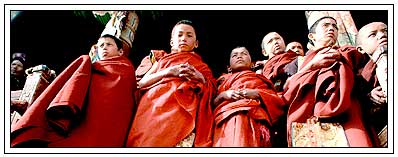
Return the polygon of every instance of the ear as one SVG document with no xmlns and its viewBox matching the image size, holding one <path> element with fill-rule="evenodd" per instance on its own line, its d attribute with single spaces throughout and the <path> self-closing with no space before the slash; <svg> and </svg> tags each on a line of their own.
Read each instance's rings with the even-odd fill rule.
<svg viewBox="0 0 398 157">
<path fill-rule="evenodd" d="M 170 42 L 170 46 L 173 47 L 173 40 L 171 38 Z"/>
<path fill-rule="evenodd" d="M 195 45 L 195 46 L 193 47 L 198 48 L 199 42 L 200 41 L 196 40 Z"/>
<path fill-rule="evenodd" d="M 313 33 L 309 33 L 307 37 L 308 37 L 309 40 L 314 41 L 315 39 L 314 38 L 314 34 Z"/>
<path fill-rule="evenodd" d="M 361 53 L 364 54 L 366 53 L 360 45 L 358 46 L 356 46 L 356 50 Z"/>
<path fill-rule="evenodd" d="M 227 66 L 227 71 L 228 73 L 232 73 L 232 68 L 229 66 Z"/>
<path fill-rule="evenodd" d="M 268 55 L 264 49 L 262 49 L 262 53 L 266 58 Z"/>
<path fill-rule="evenodd" d="M 124 53 L 123 48 L 122 50 L 121 48 L 119 52 L 119 53 L 121 57 Z"/>
</svg>

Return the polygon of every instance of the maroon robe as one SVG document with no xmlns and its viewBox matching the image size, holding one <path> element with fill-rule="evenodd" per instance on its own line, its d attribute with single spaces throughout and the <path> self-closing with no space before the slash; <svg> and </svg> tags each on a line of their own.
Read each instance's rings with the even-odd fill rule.
<svg viewBox="0 0 398 157">
<path fill-rule="evenodd" d="M 339 122 L 343 126 L 348 142 L 351 147 L 368 147 L 372 146 L 372 143 L 363 122 L 361 108 L 358 99 L 352 91 L 354 84 L 354 72 L 362 55 L 353 47 L 341 47 L 336 50 L 341 53 L 342 59 L 329 67 L 315 70 L 311 70 L 298 73 L 292 76 L 286 86 L 287 88 L 285 94 L 283 95 L 288 105 L 289 105 L 287 127 L 289 146 L 291 146 L 291 122 L 299 122 L 304 123 L 309 117 L 316 116 L 321 119 L 335 122 Z M 318 51 L 314 51 L 305 58 L 303 65 L 304 66 L 315 56 Z"/>
<path fill-rule="evenodd" d="M 279 92 L 283 91 L 283 87 L 288 77 L 288 76 L 285 72 L 285 66 L 291 62 L 298 57 L 298 54 L 290 50 L 289 51 L 279 54 L 276 55 L 269 59 L 264 65 L 263 71 L 263 75 L 274 83 L 276 90 Z"/>
<path fill-rule="evenodd" d="M 45 90 L 11 129 L 11 147 L 35 147 L 37 143 L 43 144 L 44 143 L 50 147 L 122 147 L 126 139 L 133 112 L 134 101 L 133 94 L 136 88 L 136 83 L 134 73 L 134 68 L 130 61 L 124 57 L 116 57 L 105 60 L 98 61 L 92 64 L 88 55 L 83 55 L 68 66 Z"/>
<path fill-rule="evenodd" d="M 215 120 L 215 129 L 213 141 L 213 146 L 218 147 L 271 147 L 270 132 L 270 128 L 275 121 L 283 114 L 283 109 L 284 102 L 277 94 L 273 86 L 272 82 L 261 75 L 255 73 L 255 72 L 247 70 L 239 72 L 222 75 L 217 81 L 221 83 L 218 89 L 218 94 L 227 90 L 250 89 L 256 89 L 260 96 L 260 99 L 242 99 L 235 101 L 225 100 L 218 105 L 214 110 Z"/>
<path fill-rule="evenodd" d="M 196 68 L 205 77 L 206 83 L 196 80 L 189 81 L 184 78 L 176 77 L 164 77 L 159 81 L 149 86 L 142 89 L 143 95 L 139 102 L 136 114 L 130 130 L 127 142 L 127 147 L 174 147 L 192 132 L 196 134 L 194 142 L 194 146 L 198 147 L 211 146 L 212 142 L 213 116 L 211 108 L 211 101 L 215 91 L 215 81 L 212 75 L 210 68 L 204 63 L 199 55 L 193 52 L 175 52 L 166 55 L 158 60 L 158 66 L 155 72 L 161 71 L 171 66 L 188 63 Z"/>
</svg>

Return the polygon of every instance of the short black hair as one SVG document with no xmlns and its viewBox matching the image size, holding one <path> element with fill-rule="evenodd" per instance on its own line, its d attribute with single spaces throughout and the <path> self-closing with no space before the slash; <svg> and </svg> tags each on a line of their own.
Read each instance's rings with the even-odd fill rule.
<svg viewBox="0 0 398 157">
<path fill-rule="evenodd" d="M 189 20 L 181 20 L 177 22 L 176 25 L 183 24 L 185 24 L 193 26 L 193 22 Z"/>
<path fill-rule="evenodd" d="M 197 37 L 196 39 L 198 40 L 198 36 L 195 25 L 191 20 L 182 20 L 178 21 L 173 27 L 172 29 L 172 33 L 171 36 L 173 34 L 175 27 L 181 24 L 191 25 L 189 26 L 193 27 L 194 30 Z"/>
<path fill-rule="evenodd" d="M 315 33 L 315 30 L 317 26 L 322 19 L 329 18 L 334 20 L 334 22 L 335 20 L 337 24 L 337 20 L 334 18 L 330 16 L 325 16 L 321 18 L 316 21 L 310 28 L 309 33 Z"/>
<path fill-rule="evenodd" d="M 107 34 L 103 35 L 99 38 L 112 38 L 115 42 L 118 48 L 118 50 L 122 49 L 123 48 L 123 44 L 121 40 L 113 35 Z"/>
</svg>

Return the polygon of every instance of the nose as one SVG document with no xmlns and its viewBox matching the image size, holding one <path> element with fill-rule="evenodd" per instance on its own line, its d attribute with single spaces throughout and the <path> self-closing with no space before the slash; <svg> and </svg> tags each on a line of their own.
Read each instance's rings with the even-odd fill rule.
<svg viewBox="0 0 398 157">
<path fill-rule="evenodd" d="M 335 28 L 334 27 L 330 25 L 328 28 L 328 32 L 329 31 L 335 32 Z"/>
<path fill-rule="evenodd" d="M 387 38 L 387 33 L 385 32 L 379 32 L 377 33 L 378 39 Z"/>
<path fill-rule="evenodd" d="M 182 35 L 180 38 L 181 41 L 186 41 L 187 36 L 186 35 Z"/>
</svg>

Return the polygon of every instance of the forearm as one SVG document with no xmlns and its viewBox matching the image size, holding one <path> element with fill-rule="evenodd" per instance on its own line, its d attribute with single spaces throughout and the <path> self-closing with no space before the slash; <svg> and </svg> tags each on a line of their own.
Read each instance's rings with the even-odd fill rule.
<svg viewBox="0 0 398 157">
<path fill-rule="evenodd" d="M 221 92 L 214 100 L 214 102 L 213 102 L 215 107 L 219 105 L 224 99 L 225 92 Z"/>
<path fill-rule="evenodd" d="M 167 76 L 167 71 L 165 70 L 163 70 L 161 71 L 147 75 L 144 76 L 138 83 L 138 88 L 143 88 L 151 85 L 157 82 L 162 79 L 162 78 Z"/>
</svg>

